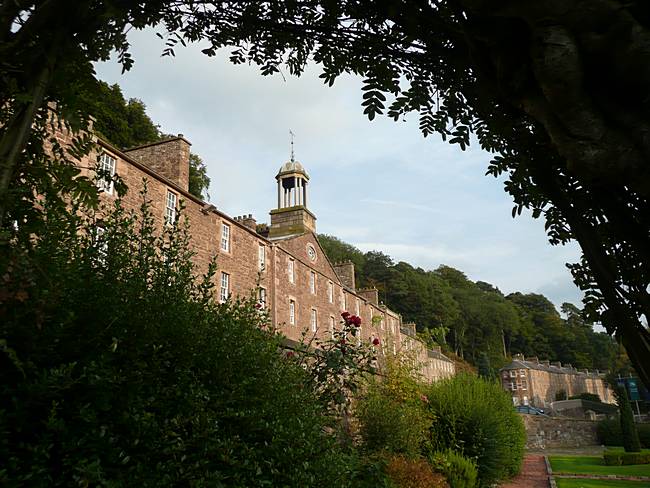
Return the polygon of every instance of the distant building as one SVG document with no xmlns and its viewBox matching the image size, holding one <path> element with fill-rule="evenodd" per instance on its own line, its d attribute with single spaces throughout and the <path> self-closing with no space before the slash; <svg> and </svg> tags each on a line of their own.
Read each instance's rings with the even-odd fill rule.
<svg viewBox="0 0 650 488">
<path fill-rule="evenodd" d="M 377 290 L 356 289 L 353 263 L 331 263 L 316 238 L 316 216 L 308 209 L 309 176 L 303 166 L 292 158 L 281 166 L 275 178 L 277 186 L 277 207 L 270 211 L 270 225 L 259 225 L 251 214 L 234 217 L 225 214 L 214 205 L 203 201 L 188 192 L 190 142 L 180 134 L 176 137 L 127 150 L 119 150 L 99 138 L 97 152 L 89 155 L 79 164 L 83 168 L 94 168 L 97 162 L 106 173 L 119 175 L 130 188 L 121 201 L 127 210 L 137 210 L 141 203 L 139 193 L 143 187 L 143 179 L 147 179 L 148 195 L 157 225 L 161 228 L 174 222 L 182 200 L 184 207 L 183 214 L 188 218 L 198 272 L 203 272 L 212 258 L 217 255 L 216 295 L 219 300 L 255 293 L 260 307 L 268 309 L 271 321 L 290 341 L 299 341 L 303 336 L 325 338 L 340 326 L 340 313 L 346 310 L 361 317 L 363 322 L 357 340 L 371 345 L 379 338 L 379 344 L 374 346 L 378 355 L 394 355 L 407 351 L 417 359 L 422 376 L 429 381 L 453 375 L 455 371 L 454 363 L 439 351 L 431 351 L 412 333 L 404 334 L 401 316 L 379 302 Z M 117 196 L 110 182 L 100 182 L 103 202 L 110 204 Z M 60 132 L 55 137 L 63 144 L 72 142 L 68 134 Z"/>
<path fill-rule="evenodd" d="M 615 399 L 613 393 L 604 379 L 605 374 L 598 371 L 578 370 L 570 365 L 563 365 L 559 362 L 539 361 L 537 357 L 526 359 L 522 354 L 516 354 L 511 363 L 500 370 L 500 377 L 503 387 L 511 394 L 514 405 L 531 405 L 541 408 L 548 408 L 552 402 L 556 401 L 559 394 L 563 392 L 569 397 L 583 393 L 591 393 L 597 395 L 603 403 L 614 403 Z"/>
</svg>

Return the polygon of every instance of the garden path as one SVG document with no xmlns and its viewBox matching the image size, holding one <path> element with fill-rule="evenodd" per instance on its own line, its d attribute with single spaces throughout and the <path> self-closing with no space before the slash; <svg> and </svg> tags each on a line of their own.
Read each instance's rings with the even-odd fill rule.
<svg viewBox="0 0 650 488">
<path fill-rule="evenodd" d="M 533 454 L 527 454 L 524 458 L 522 469 L 519 475 L 508 483 L 500 486 L 500 488 L 549 488 L 549 475 L 548 477 L 545 461 L 543 455 Z"/>
</svg>

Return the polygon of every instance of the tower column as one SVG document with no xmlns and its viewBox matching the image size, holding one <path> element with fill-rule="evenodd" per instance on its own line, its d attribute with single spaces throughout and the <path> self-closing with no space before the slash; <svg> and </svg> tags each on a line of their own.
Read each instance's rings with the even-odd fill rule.
<svg viewBox="0 0 650 488">
<path fill-rule="evenodd" d="M 303 204 L 306 208 L 307 206 L 307 182 L 305 181 L 303 181 Z"/>
<path fill-rule="evenodd" d="M 282 188 L 281 181 L 282 180 L 278 179 L 277 184 L 277 202 L 278 208 L 282 208 L 281 201 L 281 190 Z"/>
</svg>

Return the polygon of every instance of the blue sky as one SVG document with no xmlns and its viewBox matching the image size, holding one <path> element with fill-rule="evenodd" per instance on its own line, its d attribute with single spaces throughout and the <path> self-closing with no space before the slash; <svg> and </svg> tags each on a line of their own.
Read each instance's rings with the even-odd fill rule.
<svg viewBox="0 0 650 488">
<path fill-rule="evenodd" d="M 511 219 L 512 200 L 503 190 L 503 181 L 484 176 L 490 156 L 474 145 L 464 152 L 442 141 L 436 134 L 425 139 L 418 130 L 416 114 L 399 123 L 380 116 L 371 122 L 362 114 L 360 79 L 350 76 L 339 79 L 331 89 L 318 80 L 318 66 L 313 66 L 300 78 L 278 75 L 263 78 L 255 66 L 230 65 L 225 52 L 212 59 L 200 53 L 200 46 L 178 47 L 175 58 L 161 57 L 162 43 L 150 30 L 130 35 L 135 66 L 125 75 L 114 60 L 96 65 L 98 77 L 110 83 L 119 83 L 127 97 L 141 98 L 150 116 L 167 133 L 183 133 L 206 164 L 211 181 L 211 202 L 231 216 L 252 213 L 259 222 L 269 222 L 268 212 L 276 205 L 275 173 L 289 156 L 289 129 L 294 131 L 296 156 L 310 174 L 309 207 L 317 216 L 317 232 L 332 234 L 364 250 L 377 250 L 426 269 L 434 269 L 442 263 L 460 269 L 474 280 L 488 281 L 507 293 L 515 291 L 543 293 L 558 306 L 566 300 L 579 305 L 581 296 L 564 264 L 578 260 L 578 246 L 552 247 L 547 242 L 541 220 L 534 220 L 527 214 Z"/>
</svg>

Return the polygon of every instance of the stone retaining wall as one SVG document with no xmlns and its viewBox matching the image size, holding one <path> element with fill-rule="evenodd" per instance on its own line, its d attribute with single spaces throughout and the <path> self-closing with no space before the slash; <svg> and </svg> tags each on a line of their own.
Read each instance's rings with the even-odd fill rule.
<svg viewBox="0 0 650 488">
<path fill-rule="evenodd" d="M 532 449 L 563 448 L 570 448 L 592 446 L 599 445 L 596 432 L 598 422 L 586 420 L 563 418 L 543 417 L 545 416 L 521 414 L 526 428 L 527 438 L 526 447 Z"/>
</svg>

